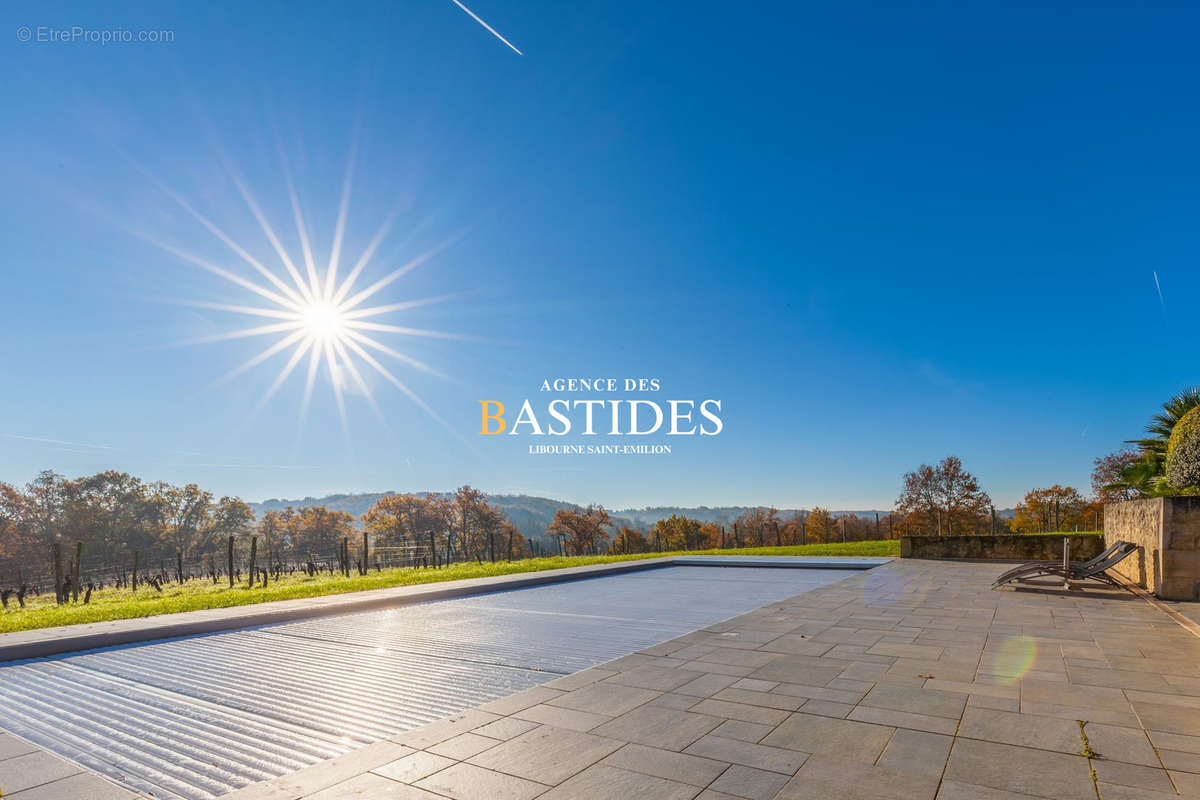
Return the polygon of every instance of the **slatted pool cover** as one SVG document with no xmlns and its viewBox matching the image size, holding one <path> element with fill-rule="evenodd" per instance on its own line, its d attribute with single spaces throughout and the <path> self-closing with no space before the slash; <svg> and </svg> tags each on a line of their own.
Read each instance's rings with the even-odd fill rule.
<svg viewBox="0 0 1200 800">
<path fill-rule="evenodd" d="M 676 566 L 407 606 L 101 650 L 0 666 L 0 727 L 133 788 L 160 798 L 211 798 L 253 782 L 279 776 L 417 726 L 854 574 L 843 570 Z"/>
</svg>

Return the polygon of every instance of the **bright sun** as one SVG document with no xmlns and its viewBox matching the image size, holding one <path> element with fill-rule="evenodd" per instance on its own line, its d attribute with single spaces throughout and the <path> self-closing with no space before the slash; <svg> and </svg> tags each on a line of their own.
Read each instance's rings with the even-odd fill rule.
<svg viewBox="0 0 1200 800">
<path fill-rule="evenodd" d="M 301 407 L 301 422 L 306 417 L 318 373 L 325 372 L 334 393 L 344 430 L 347 424 L 344 389 L 353 388 L 383 417 L 363 372 L 384 378 L 443 426 L 454 429 L 376 357 L 385 356 L 410 368 L 441 376 L 441 372 L 379 340 L 380 334 L 453 339 L 469 338 L 455 334 L 392 324 L 379 320 L 416 307 L 447 300 L 450 296 L 430 297 L 370 306 L 367 301 L 450 244 L 452 237 L 418 254 L 363 288 L 357 281 L 373 264 L 374 256 L 395 221 L 397 211 L 389 215 L 345 275 L 338 275 L 347 220 L 353 161 L 352 156 L 343 187 L 328 264 L 318 267 L 287 163 L 282 162 L 300 246 L 300 259 L 289 254 L 246 185 L 233 174 L 233 181 L 269 241 L 283 269 L 283 274 L 267 266 L 161 181 L 150 176 L 165 193 L 234 252 L 264 280 L 265 284 L 143 233 L 138 235 L 165 251 L 221 277 L 252 294 L 259 304 L 180 301 L 190 305 L 259 318 L 266 323 L 190 340 L 194 344 L 245 338 L 272 337 L 272 344 L 219 379 L 219 384 L 278 357 L 284 361 L 258 404 L 260 411 L 293 373 L 304 374 Z"/>
<path fill-rule="evenodd" d="M 303 312 L 304 327 L 310 337 L 321 340 L 332 339 L 338 339 L 344 327 L 345 321 L 339 308 L 331 304 L 325 303 L 311 303 Z"/>
</svg>

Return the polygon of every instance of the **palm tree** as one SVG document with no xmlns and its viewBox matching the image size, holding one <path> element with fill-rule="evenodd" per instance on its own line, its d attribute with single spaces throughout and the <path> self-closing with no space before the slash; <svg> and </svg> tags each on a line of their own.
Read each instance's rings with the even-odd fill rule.
<svg viewBox="0 0 1200 800">
<path fill-rule="evenodd" d="M 1104 487 L 1105 491 L 1118 491 L 1131 489 L 1142 497 L 1152 497 L 1170 493 L 1164 473 L 1165 467 L 1165 458 L 1149 450 L 1143 449 L 1141 457 L 1131 462 L 1121 469 L 1119 479 L 1115 482 Z"/>
<path fill-rule="evenodd" d="M 1129 442 L 1136 444 L 1143 449 L 1154 453 L 1165 459 L 1168 441 L 1175 424 L 1189 411 L 1200 405 L 1200 387 L 1193 387 L 1177 394 L 1163 404 L 1163 412 L 1154 416 L 1145 430 L 1153 436 Z"/>
<path fill-rule="evenodd" d="M 1200 407 L 1200 387 L 1193 387 L 1177 394 L 1164 403 L 1162 412 L 1154 415 L 1146 428 L 1149 437 L 1128 442 L 1140 448 L 1142 457 L 1130 463 L 1121 471 L 1120 480 L 1105 488 L 1118 489 L 1132 488 L 1145 498 L 1176 493 L 1168 483 L 1165 474 L 1166 452 L 1171 433 L 1178 421 L 1193 408 Z"/>
</svg>

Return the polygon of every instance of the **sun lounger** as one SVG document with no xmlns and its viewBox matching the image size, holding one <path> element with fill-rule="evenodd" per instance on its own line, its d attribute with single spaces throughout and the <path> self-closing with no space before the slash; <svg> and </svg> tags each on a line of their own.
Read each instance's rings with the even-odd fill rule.
<svg viewBox="0 0 1200 800">
<path fill-rule="evenodd" d="M 1118 585 L 1117 581 L 1106 574 L 1106 571 L 1122 561 L 1139 548 L 1136 544 L 1122 541 L 1108 548 L 1098 556 L 1086 562 L 1072 562 L 1064 568 L 1063 562 L 1047 561 L 1031 562 L 1008 571 L 995 580 L 993 588 L 1015 581 L 1022 581 L 1042 576 L 1058 577 L 1068 581 L 1090 579 L 1095 579 Z"/>
<path fill-rule="evenodd" d="M 994 586 L 1008 581 L 1011 577 L 1023 572 L 1052 563 L 1061 569 L 1061 562 L 1037 561 L 1023 563 L 1009 570 L 995 579 Z M 1118 541 L 1093 558 L 1083 562 L 1072 562 L 1072 566 L 1081 570 L 1089 569 L 1111 556 L 1125 543 Z"/>
</svg>

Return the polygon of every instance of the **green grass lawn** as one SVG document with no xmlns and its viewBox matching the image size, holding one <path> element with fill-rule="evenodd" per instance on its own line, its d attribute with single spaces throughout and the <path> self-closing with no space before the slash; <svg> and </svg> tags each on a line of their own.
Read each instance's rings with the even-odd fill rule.
<svg viewBox="0 0 1200 800">
<path fill-rule="evenodd" d="M 315 577 L 299 574 L 272 581 L 267 588 L 247 588 L 244 582 L 231 588 L 224 582 L 215 585 L 205 579 L 164 586 L 161 593 L 148 586 L 140 586 L 136 594 L 126 589 L 106 589 L 94 592 L 89 604 L 56 605 L 52 596 L 26 597 L 26 609 L 19 609 L 14 598 L 0 617 L 0 633 L 90 622 L 142 617 L 184 611 L 244 605 L 264 602 L 452 580 L 493 576 L 684 554 L 846 556 L 899 556 L 899 540 L 808 545 L 608 556 L 550 557 L 508 562 L 460 563 L 438 569 L 423 568 L 388 569 L 363 576 L 320 575 Z"/>
</svg>

